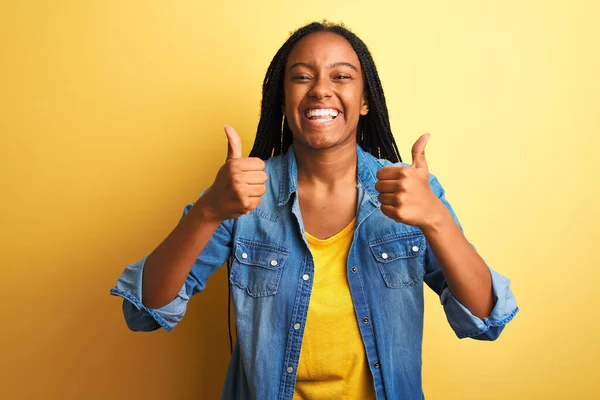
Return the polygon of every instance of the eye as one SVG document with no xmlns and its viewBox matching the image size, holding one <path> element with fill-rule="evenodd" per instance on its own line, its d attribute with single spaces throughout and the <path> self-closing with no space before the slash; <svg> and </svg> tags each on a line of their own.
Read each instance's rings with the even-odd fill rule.
<svg viewBox="0 0 600 400">
<path fill-rule="evenodd" d="M 300 75 L 298 76 L 294 76 L 292 77 L 292 81 L 296 81 L 301 82 L 310 80 L 310 77 L 305 75 Z"/>
<path fill-rule="evenodd" d="M 335 81 L 336 80 L 348 80 L 353 78 L 349 75 L 345 74 L 338 74 L 334 76 Z"/>
</svg>

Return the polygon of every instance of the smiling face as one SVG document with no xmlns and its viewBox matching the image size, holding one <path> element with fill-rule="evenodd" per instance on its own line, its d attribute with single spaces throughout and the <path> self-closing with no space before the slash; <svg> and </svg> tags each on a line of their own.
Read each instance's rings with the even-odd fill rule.
<svg viewBox="0 0 600 400">
<path fill-rule="evenodd" d="M 315 149 L 326 149 L 356 142 L 356 132 L 359 116 L 367 114 L 368 109 L 367 98 L 364 87 L 363 74 L 358 57 L 349 42 L 339 35 L 328 32 L 320 32 L 310 34 L 299 40 L 288 56 L 284 78 L 284 102 L 283 106 L 289 127 L 293 134 L 295 146 L 305 146 Z"/>
</svg>

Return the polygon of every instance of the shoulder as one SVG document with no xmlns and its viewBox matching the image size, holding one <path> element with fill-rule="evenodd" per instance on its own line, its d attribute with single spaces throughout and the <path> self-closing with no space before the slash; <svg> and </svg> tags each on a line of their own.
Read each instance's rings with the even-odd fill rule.
<svg viewBox="0 0 600 400">
<path fill-rule="evenodd" d="M 272 157 L 264 161 L 266 166 L 265 170 L 269 175 L 276 174 L 280 174 L 284 166 L 287 165 L 287 154 L 285 154 Z"/>
</svg>

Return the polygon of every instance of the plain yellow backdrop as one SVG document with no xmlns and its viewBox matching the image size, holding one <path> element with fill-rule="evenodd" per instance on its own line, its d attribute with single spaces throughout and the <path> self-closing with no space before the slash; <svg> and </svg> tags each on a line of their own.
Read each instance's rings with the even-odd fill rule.
<svg viewBox="0 0 600 400">
<path fill-rule="evenodd" d="M 224 267 L 211 279 L 205 292 L 194 298 L 182 323 L 172 332 L 130 333 L 121 315 L 121 300 L 107 294 L 124 267 L 150 252 L 176 224 L 184 207 L 211 183 L 227 152 L 222 126 L 229 123 L 241 133 L 246 155 L 252 144 L 258 119 L 261 84 L 269 61 L 291 31 L 312 20 L 343 21 L 368 43 L 377 64 L 387 97 L 393 131 L 405 161 L 410 161 L 410 146 L 424 131 L 432 134 L 426 153 L 431 171 L 440 178 L 470 240 L 493 268 L 510 277 L 521 311 L 496 343 L 457 340 L 448 325 L 437 297 L 427 288 L 424 345 L 424 390 L 428 400 L 463 399 L 600 399 L 600 390 L 593 381 L 598 376 L 599 222 L 598 147 L 600 143 L 600 7 L 597 1 L 348 1 L 344 2 L 230 1 L 14 1 L 0 4 L 0 304 L 1 310 L 0 399 L 218 399 L 229 358 L 227 326 L 227 281 Z"/>
</svg>

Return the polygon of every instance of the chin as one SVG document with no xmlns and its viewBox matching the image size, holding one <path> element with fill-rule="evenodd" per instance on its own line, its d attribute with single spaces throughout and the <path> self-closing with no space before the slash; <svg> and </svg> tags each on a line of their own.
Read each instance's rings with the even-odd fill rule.
<svg viewBox="0 0 600 400">
<path fill-rule="evenodd" d="M 343 126 L 315 127 L 308 124 L 304 124 L 300 120 L 299 123 L 294 127 L 290 125 L 294 138 L 293 142 L 314 150 L 324 150 L 343 145 L 351 140 L 352 134 L 344 132 Z"/>
<path fill-rule="evenodd" d="M 302 145 L 315 150 L 323 150 L 328 149 L 339 146 L 347 142 L 348 142 L 349 138 L 344 138 L 340 135 L 329 135 L 321 133 L 317 133 L 307 134 L 306 133 L 299 137 L 300 136 L 295 135 L 294 142 L 298 142 L 302 143 Z"/>
</svg>

